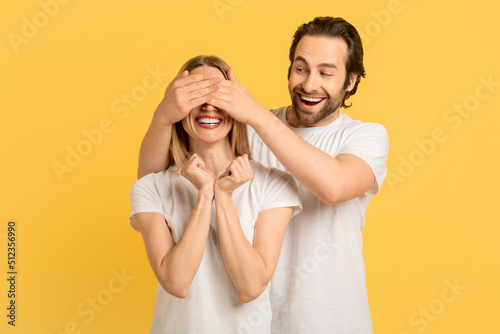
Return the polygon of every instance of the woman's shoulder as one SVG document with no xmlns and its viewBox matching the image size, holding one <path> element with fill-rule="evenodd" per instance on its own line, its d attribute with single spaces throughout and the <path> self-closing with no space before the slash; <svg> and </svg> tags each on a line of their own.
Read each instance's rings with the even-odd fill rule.
<svg viewBox="0 0 500 334">
<path fill-rule="evenodd" d="M 180 177 L 180 175 L 177 171 L 176 166 L 172 166 L 167 169 L 162 171 L 145 175 L 139 179 L 134 183 L 134 187 L 146 187 L 165 188 L 165 186 L 171 184 L 171 185 L 175 184 Z"/>
</svg>

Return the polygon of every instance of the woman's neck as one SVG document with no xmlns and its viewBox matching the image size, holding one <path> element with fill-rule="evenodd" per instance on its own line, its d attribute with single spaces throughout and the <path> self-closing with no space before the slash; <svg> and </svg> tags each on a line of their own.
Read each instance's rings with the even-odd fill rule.
<svg viewBox="0 0 500 334">
<path fill-rule="evenodd" d="M 235 158 L 232 152 L 229 140 L 225 140 L 215 143 L 204 143 L 198 142 L 190 143 L 190 152 L 195 153 L 204 161 L 206 170 L 212 174 L 216 179 L 225 171 L 228 166 Z"/>
</svg>

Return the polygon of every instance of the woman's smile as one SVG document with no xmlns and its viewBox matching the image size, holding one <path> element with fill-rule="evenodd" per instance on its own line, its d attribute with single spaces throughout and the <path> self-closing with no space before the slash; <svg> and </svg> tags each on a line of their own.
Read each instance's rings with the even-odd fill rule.
<svg viewBox="0 0 500 334">
<path fill-rule="evenodd" d="M 208 129 L 214 129 L 218 127 L 222 124 L 223 120 L 222 118 L 216 115 L 203 115 L 203 114 L 196 117 L 195 116 L 195 120 L 196 124 L 203 128 Z"/>
</svg>

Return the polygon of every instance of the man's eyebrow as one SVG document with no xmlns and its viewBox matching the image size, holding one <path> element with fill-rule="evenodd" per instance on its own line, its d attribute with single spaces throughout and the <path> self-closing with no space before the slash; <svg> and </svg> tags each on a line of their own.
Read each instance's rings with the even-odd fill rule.
<svg viewBox="0 0 500 334">
<path fill-rule="evenodd" d="M 337 69 L 339 68 L 333 63 L 322 63 L 317 66 L 321 68 L 323 67 L 327 67 Z"/>
<path fill-rule="evenodd" d="M 334 63 L 322 63 L 317 66 L 321 68 L 323 67 L 326 67 L 335 69 L 339 69 L 338 68 Z M 307 65 L 309 65 L 306 59 L 299 55 L 295 59 L 295 61 L 300 61 L 306 64 Z"/>
<path fill-rule="evenodd" d="M 307 63 L 306 59 L 299 55 L 299 57 L 298 55 L 295 59 L 295 61 L 299 61 L 303 62 L 307 65 L 308 65 L 308 61 Z"/>
</svg>

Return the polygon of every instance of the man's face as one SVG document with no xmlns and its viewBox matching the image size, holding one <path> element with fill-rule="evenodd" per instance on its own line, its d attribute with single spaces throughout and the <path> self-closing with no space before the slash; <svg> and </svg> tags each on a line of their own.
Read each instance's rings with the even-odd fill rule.
<svg viewBox="0 0 500 334">
<path fill-rule="evenodd" d="M 320 36 L 312 36 L 306 35 L 299 42 L 296 48 L 294 60 L 290 74 L 288 86 L 292 101 L 292 109 L 288 119 L 289 124 L 296 127 L 324 126 L 329 124 L 338 117 L 338 111 L 342 102 L 345 92 L 354 89 L 355 79 L 350 81 L 350 85 L 345 89 L 343 88 L 346 74 L 345 66 L 347 54 L 347 46 L 343 39 Z"/>
</svg>

